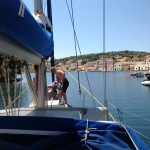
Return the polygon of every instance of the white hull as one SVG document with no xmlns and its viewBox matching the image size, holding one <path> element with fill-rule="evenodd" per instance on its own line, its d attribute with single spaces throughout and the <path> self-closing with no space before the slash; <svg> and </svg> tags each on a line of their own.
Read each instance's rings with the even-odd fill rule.
<svg viewBox="0 0 150 150">
<path fill-rule="evenodd" d="M 55 104 L 56 106 L 49 107 L 45 108 L 36 108 L 32 107 L 28 108 L 20 108 L 19 111 L 19 116 L 33 116 L 52 117 L 67 118 L 82 119 L 100 121 L 108 121 L 104 119 L 107 113 L 107 108 L 105 107 L 87 108 L 79 107 L 73 108 L 75 107 L 70 107 L 60 106 L 60 107 L 56 104 Z M 0 116 L 7 116 L 6 110 L 0 110 Z M 13 109 L 13 114 L 14 114 L 18 115 L 18 111 L 16 108 L 15 112 Z M 10 115 L 11 117 L 11 114 Z"/>
<path fill-rule="evenodd" d="M 150 80 L 145 81 L 141 82 L 142 85 L 145 85 L 150 86 Z"/>
</svg>

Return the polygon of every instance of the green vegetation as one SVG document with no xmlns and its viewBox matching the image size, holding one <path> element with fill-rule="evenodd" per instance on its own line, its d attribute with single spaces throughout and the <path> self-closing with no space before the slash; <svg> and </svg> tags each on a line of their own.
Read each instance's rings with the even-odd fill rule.
<svg viewBox="0 0 150 150">
<path fill-rule="evenodd" d="M 149 52 L 145 52 L 141 51 L 142 52 L 137 51 L 133 51 L 126 50 L 122 51 L 116 51 L 104 53 L 96 53 L 88 54 L 80 56 L 78 56 L 78 60 L 81 59 L 82 59 L 82 64 L 86 64 L 84 63 L 94 61 L 101 59 L 102 58 L 110 58 L 114 59 L 118 57 L 123 57 L 121 58 L 126 57 L 132 58 L 136 57 L 141 58 L 147 55 L 150 55 L 150 53 Z M 76 56 L 71 56 L 69 57 L 68 57 L 60 59 L 55 59 L 56 67 L 60 62 L 64 64 L 69 60 L 76 60 Z"/>
</svg>

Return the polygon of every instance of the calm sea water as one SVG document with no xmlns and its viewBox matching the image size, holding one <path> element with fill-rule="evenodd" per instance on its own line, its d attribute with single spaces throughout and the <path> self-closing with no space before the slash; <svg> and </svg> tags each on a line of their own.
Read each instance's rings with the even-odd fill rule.
<svg viewBox="0 0 150 150">
<path fill-rule="evenodd" d="M 87 72 L 87 74 L 84 73 L 86 72 L 80 72 L 78 77 L 77 72 L 74 72 L 66 73 L 66 77 L 67 77 L 70 83 L 69 87 L 67 91 L 68 101 L 69 104 L 75 107 L 78 106 L 86 106 L 91 107 L 97 105 L 95 106 L 100 106 L 98 102 L 94 101 L 93 103 L 93 100 L 87 91 L 91 91 L 96 98 L 103 104 L 104 100 L 104 96 L 109 103 L 108 106 L 111 113 L 115 118 L 117 120 L 119 120 L 118 111 L 117 112 L 118 107 L 124 113 L 122 114 L 123 118 L 122 122 L 127 125 L 128 125 L 137 131 L 149 138 L 149 139 L 146 138 L 142 136 L 140 136 L 150 148 L 150 87 L 141 85 L 141 83 L 144 79 L 143 77 L 141 78 L 132 77 L 130 74 L 132 72 L 128 71 L 120 71 L 118 72 L 106 72 L 106 77 L 103 72 Z M 21 107 L 28 107 L 31 101 L 31 96 L 29 92 L 29 90 L 26 90 L 22 96 L 21 99 Z M 48 84 L 51 83 L 51 73 L 47 73 L 47 80 Z M 27 83 L 25 79 L 24 79 L 22 83 L 24 90 L 27 86 Z M 75 79 L 79 79 L 78 78 L 80 79 L 80 84 L 81 82 L 82 86 L 80 86 L 79 85 Z M 81 87 L 81 93 L 83 94 L 79 94 L 79 88 Z M 105 81 L 104 75 L 105 76 L 106 78 L 106 82 Z M 24 74 L 23 77 L 25 77 Z"/>
</svg>

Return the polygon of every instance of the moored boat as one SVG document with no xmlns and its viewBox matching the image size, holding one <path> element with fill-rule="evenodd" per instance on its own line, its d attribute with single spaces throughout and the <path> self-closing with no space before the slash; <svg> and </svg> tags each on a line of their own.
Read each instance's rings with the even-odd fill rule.
<svg viewBox="0 0 150 150">
<path fill-rule="evenodd" d="M 144 77 L 144 73 L 138 71 L 138 72 L 131 73 L 131 76 L 140 77 Z"/>
<path fill-rule="evenodd" d="M 150 72 L 148 72 L 144 74 L 145 79 L 143 79 L 145 80 L 140 83 L 143 85 L 150 86 Z"/>
</svg>

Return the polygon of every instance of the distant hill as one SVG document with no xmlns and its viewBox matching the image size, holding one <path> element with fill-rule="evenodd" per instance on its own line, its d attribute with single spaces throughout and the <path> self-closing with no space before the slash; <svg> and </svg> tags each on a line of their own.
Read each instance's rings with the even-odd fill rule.
<svg viewBox="0 0 150 150">
<path fill-rule="evenodd" d="M 137 51 L 133 51 L 126 50 L 122 51 L 114 51 L 105 53 L 101 52 L 103 53 L 93 53 L 80 56 L 77 56 L 78 61 L 80 59 L 85 60 L 90 62 L 91 61 L 99 60 L 101 58 L 110 58 L 114 59 L 118 57 L 127 57 L 132 58 L 136 57 L 140 58 L 150 54 L 149 52 Z M 71 56 L 69 57 L 59 59 L 55 59 L 56 66 L 59 62 L 61 62 L 65 63 L 65 62 L 72 59 L 76 59 L 76 56 Z"/>
</svg>

